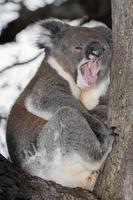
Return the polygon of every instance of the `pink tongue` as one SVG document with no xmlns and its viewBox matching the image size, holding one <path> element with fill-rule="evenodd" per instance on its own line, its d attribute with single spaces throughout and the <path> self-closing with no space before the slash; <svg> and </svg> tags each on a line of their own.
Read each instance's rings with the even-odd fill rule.
<svg viewBox="0 0 133 200">
<path fill-rule="evenodd" d="M 82 65 L 80 69 L 81 69 L 81 73 L 83 78 L 85 82 L 88 86 L 93 84 L 96 80 L 98 71 L 99 71 L 99 66 L 97 62 L 92 61 L 88 61 L 88 62 L 83 65 Z"/>
</svg>

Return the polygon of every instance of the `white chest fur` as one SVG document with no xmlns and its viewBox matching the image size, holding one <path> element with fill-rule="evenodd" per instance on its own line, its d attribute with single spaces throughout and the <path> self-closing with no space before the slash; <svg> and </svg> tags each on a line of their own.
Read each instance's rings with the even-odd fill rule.
<svg viewBox="0 0 133 200">
<path fill-rule="evenodd" d="M 96 86 L 93 86 L 87 89 L 82 91 L 80 95 L 80 100 L 83 105 L 89 110 L 93 110 L 91 109 L 95 108 L 96 104 L 97 106 L 99 102 L 99 98 L 104 95 L 105 95 L 106 92 L 110 81 L 109 74 L 108 77 L 101 82 L 101 83 Z"/>
<path fill-rule="evenodd" d="M 106 79 L 104 79 L 101 83 L 96 86 L 93 86 L 85 90 L 80 90 L 76 83 L 74 81 L 70 74 L 69 74 L 63 70 L 62 66 L 60 66 L 58 62 L 57 62 L 55 58 L 51 57 L 48 58 L 48 62 L 51 66 L 51 67 L 55 69 L 59 75 L 63 77 L 66 81 L 68 81 L 71 91 L 74 97 L 75 97 L 80 100 L 81 103 L 89 110 L 93 109 L 97 104 L 98 106 L 100 96 L 103 96 L 106 92 L 110 81 L 109 74 Z"/>
</svg>

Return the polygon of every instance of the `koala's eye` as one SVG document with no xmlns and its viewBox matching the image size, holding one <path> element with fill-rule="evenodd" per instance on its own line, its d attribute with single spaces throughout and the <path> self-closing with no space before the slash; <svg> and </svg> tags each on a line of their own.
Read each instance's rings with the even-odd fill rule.
<svg viewBox="0 0 133 200">
<path fill-rule="evenodd" d="M 75 50 L 79 52 L 82 51 L 83 48 L 81 46 L 77 46 L 76 45 Z"/>
</svg>

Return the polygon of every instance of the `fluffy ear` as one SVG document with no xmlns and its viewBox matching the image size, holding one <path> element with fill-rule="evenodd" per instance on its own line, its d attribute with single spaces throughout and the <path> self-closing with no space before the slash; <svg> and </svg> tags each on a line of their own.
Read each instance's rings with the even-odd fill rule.
<svg viewBox="0 0 133 200">
<path fill-rule="evenodd" d="M 98 26 L 100 27 L 95 27 L 95 31 L 96 29 L 102 36 L 103 34 L 104 39 L 105 38 L 109 45 L 112 50 L 112 35 L 111 31 L 108 27 L 102 26 Z"/>
<path fill-rule="evenodd" d="M 52 47 L 55 39 L 56 38 L 63 33 L 66 29 L 67 27 L 68 29 L 69 25 L 64 23 L 63 21 L 56 19 L 46 19 L 48 20 L 43 20 L 37 23 L 36 26 L 37 31 L 36 40 L 35 42 L 39 48 L 45 48 L 50 47 L 48 48 Z"/>
</svg>

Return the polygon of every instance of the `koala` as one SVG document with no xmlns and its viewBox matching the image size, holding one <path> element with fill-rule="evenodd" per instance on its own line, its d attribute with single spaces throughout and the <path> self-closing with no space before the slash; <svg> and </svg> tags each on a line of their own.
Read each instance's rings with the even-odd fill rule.
<svg viewBox="0 0 133 200">
<path fill-rule="evenodd" d="M 97 172 L 107 157 L 112 148 L 114 138 L 112 132 L 98 116 L 88 111 L 98 103 L 99 99 L 106 91 L 109 80 L 109 73 L 111 54 L 111 35 L 109 29 L 104 27 L 90 28 L 78 26 L 74 27 L 67 24 L 62 21 L 55 19 L 49 19 L 39 22 L 37 26 L 38 35 L 37 40 L 37 45 L 41 48 L 45 48 L 46 55 L 39 69 L 31 81 L 16 101 L 11 111 L 8 119 L 6 136 L 8 148 L 11 159 L 14 163 L 25 171 L 31 174 L 42 178 L 46 180 L 51 180 L 64 186 L 73 187 L 79 187 L 86 188 L 91 190 L 94 184 L 94 180 Z"/>
</svg>

